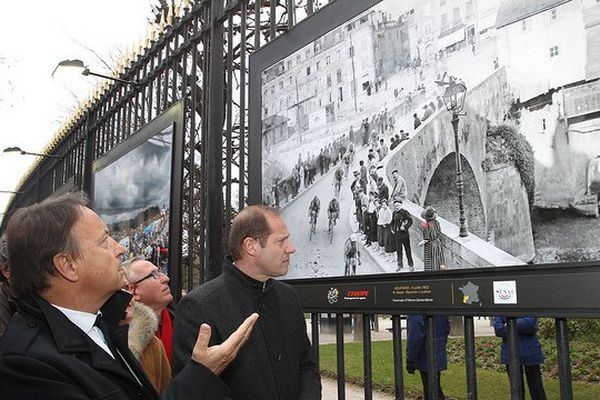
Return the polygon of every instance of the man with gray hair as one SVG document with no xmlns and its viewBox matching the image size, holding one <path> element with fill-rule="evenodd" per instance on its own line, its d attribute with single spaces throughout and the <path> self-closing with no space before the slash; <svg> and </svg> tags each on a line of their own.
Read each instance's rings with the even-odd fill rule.
<svg viewBox="0 0 600 400">
<path fill-rule="evenodd" d="M 9 256 L 11 269 L 11 286 L 19 304 L 19 309 L 13 317 L 0 342 L 0 385 L 3 399 L 81 400 L 86 399 L 141 399 L 156 400 L 160 397 L 128 348 L 126 327 L 117 326 L 131 298 L 130 294 L 120 290 L 127 282 L 121 259 L 125 249 L 110 236 L 107 227 L 98 215 L 87 206 L 87 202 L 81 194 L 70 194 L 17 210 L 9 220 L 7 230 Z M 220 346 L 208 347 L 212 329 L 206 324 L 196 328 L 197 340 L 184 368 L 163 393 L 164 399 L 225 399 L 229 397 L 228 390 L 218 376 L 236 356 L 240 348 L 249 336 L 258 316 L 254 313 Z"/>
<path fill-rule="evenodd" d="M 139 302 L 144 304 L 152 309 L 157 318 L 158 324 L 158 328 L 155 334 L 162 342 L 170 363 L 172 359 L 172 318 L 170 312 L 167 307 L 173 299 L 169 285 L 169 277 L 165 274 L 155 265 L 141 256 L 137 256 L 126 263 L 126 267 L 129 273 L 129 289 L 134 295 Z"/>
</svg>

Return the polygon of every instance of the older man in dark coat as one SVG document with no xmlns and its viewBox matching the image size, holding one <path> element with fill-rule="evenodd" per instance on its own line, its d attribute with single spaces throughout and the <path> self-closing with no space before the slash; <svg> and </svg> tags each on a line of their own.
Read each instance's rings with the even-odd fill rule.
<svg viewBox="0 0 600 400">
<path fill-rule="evenodd" d="M 3 399 L 123 399 L 160 399 L 159 395 L 128 348 L 127 337 L 127 326 L 117 326 L 132 295 L 119 289 L 128 283 L 120 261 L 124 248 L 109 236 L 107 228 L 98 215 L 88 208 L 82 198 L 72 194 L 17 210 L 8 222 L 9 256 L 11 267 L 11 285 L 19 303 L 19 310 L 13 317 L 0 343 L 0 385 Z M 255 313 L 222 347 L 208 347 L 210 328 L 207 324 L 201 327 L 189 363 L 162 395 L 168 399 L 226 399 L 229 395 L 227 388 L 217 375 L 228 365 L 247 338 L 257 318 Z"/>
</svg>

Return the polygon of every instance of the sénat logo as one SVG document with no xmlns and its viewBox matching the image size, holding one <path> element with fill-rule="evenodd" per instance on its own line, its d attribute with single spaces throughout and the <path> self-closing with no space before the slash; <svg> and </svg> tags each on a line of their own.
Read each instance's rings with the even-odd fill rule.
<svg viewBox="0 0 600 400">
<path fill-rule="evenodd" d="M 494 281 L 493 284 L 494 300 L 494 304 L 517 304 L 517 294 L 516 281 Z"/>
</svg>

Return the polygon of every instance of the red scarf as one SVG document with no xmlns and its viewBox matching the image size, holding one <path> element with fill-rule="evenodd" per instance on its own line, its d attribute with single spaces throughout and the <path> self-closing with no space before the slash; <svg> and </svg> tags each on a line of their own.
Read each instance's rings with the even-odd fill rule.
<svg viewBox="0 0 600 400">
<path fill-rule="evenodd" d="M 167 357 L 170 364 L 172 359 L 172 344 L 173 330 L 171 317 L 166 307 L 161 314 L 161 318 L 159 326 L 155 334 L 162 342 L 166 352 Z"/>
</svg>

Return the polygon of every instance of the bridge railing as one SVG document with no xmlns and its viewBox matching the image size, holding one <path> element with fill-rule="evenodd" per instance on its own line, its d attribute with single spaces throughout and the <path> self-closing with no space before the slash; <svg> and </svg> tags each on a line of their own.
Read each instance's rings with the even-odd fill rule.
<svg viewBox="0 0 600 400">
<path fill-rule="evenodd" d="M 408 314 L 424 314 L 428 329 L 426 342 L 428 371 L 436 370 L 435 343 L 433 335 L 433 319 L 435 315 L 460 316 L 464 318 L 463 332 L 467 400 L 478 399 L 475 343 L 474 316 L 506 316 L 511 400 L 525 399 L 521 393 L 522 379 L 518 351 L 516 318 L 524 316 L 554 318 L 555 322 L 560 389 L 560 399 L 573 399 L 569 338 L 567 318 L 600 318 L 600 298 L 597 294 L 597 288 L 600 283 L 600 265 L 581 265 L 569 267 L 551 265 L 546 266 L 493 268 L 438 272 L 393 274 L 373 277 L 331 278 L 289 281 L 297 290 L 306 312 L 311 313 L 311 336 L 316 359 L 319 363 L 319 313 L 335 313 L 338 399 L 345 400 L 344 313 L 359 314 L 363 319 L 362 333 L 363 345 L 364 399 L 373 399 L 373 388 L 370 322 L 379 314 L 392 315 L 392 322 L 395 398 L 404 400 L 404 392 L 401 318 Z M 437 374 L 428 374 L 428 387 L 433 399 L 437 399 Z"/>
</svg>

